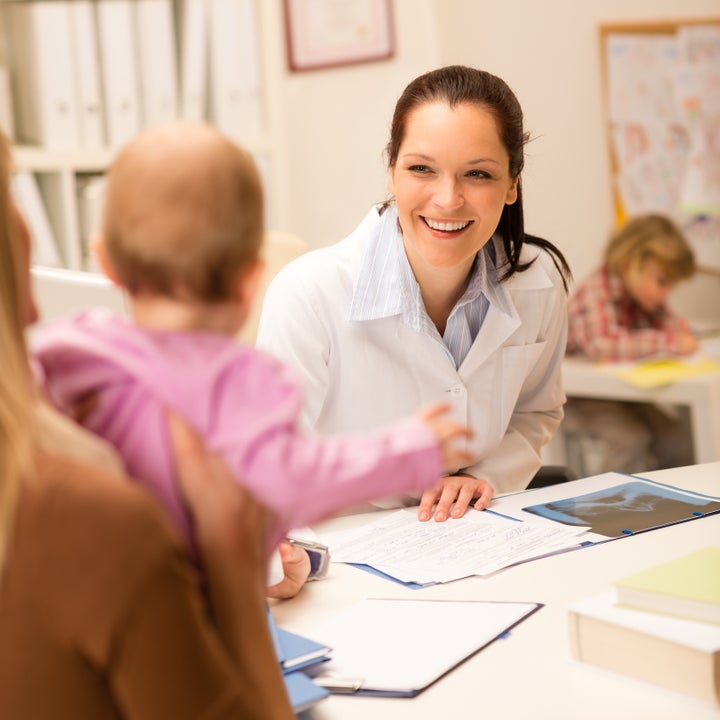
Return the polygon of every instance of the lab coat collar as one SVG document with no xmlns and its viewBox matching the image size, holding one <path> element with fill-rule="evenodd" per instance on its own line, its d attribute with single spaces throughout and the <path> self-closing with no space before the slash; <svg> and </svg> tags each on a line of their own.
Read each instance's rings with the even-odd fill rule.
<svg viewBox="0 0 720 720">
<path fill-rule="evenodd" d="M 374 320 L 401 314 L 403 309 L 398 251 L 402 251 L 402 242 L 397 221 L 397 213 L 394 206 L 390 206 L 380 215 L 378 209 L 374 208 L 358 230 L 367 227 L 368 237 L 359 272 L 354 288 L 350 309 L 350 321 Z"/>
<path fill-rule="evenodd" d="M 417 331 L 423 330 L 429 321 L 423 305 L 418 285 L 415 280 L 404 250 L 395 206 L 391 205 L 380 215 L 375 207 L 363 223 L 369 230 L 369 236 L 354 289 L 350 310 L 350 321 L 363 321 L 402 315 L 405 323 Z M 495 270 L 495 260 L 499 251 L 490 242 L 478 255 L 473 278 L 460 303 L 472 301 L 482 292 L 487 297 L 489 304 L 510 318 L 514 316 L 514 309 Z M 375 220 L 372 225 L 367 222 Z"/>
</svg>

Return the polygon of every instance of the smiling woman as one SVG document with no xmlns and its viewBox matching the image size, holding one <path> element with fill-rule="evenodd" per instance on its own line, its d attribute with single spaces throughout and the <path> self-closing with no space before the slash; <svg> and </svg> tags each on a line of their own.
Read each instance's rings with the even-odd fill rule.
<svg viewBox="0 0 720 720">
<path fill-rule="evenodd" d="M 486 508 L 494 492 L 524 489 L 540 465 L 540 450 L 561 423 L 563 399 L 560 370 L 566 339 L 566 279 L 570 274 L 562 254 L 548 241 L 524 233 L 521 180 L 526 139 L 519 101 L 503 80 L 489 73 L 464 66 L 448 66 L 420 76 L 409 84 L 396 104 L 387 151 L 391 199 L 374 208 L 350 236 L 338 244 L 306 254 L 286 267 L 267 289 L 257 342 L 301 371 L 306 394 L 304 421 L 319 432 L 361 431 L 386 423 L 430 402 L 451 402 L 455 419 L 469 425 L 476 435 L 467 443 L 474 462 L 457 469 L 420 498 L 419 519 L 460 517 L 472 502 L 477 509 Z"/>
<path fill-rule="evenodd" d="M 518 177 L 510 176 L 508 154 L 501 141 L 492 115 L 475 105 L 465 104 L 453 107 L 442 101 L 419 105 L 413 112 L 395 164 L 390 168 L 389 190 L 395 197 L 406 255 L 420 288 L 425 307 L 439 332 L 443 335 L 450 312 L 467 287 L 476 255 L 488 241 L 498 224 L 504 207 L 517 201 Z M 439 268 L 445 270 L 439 287 L 432 282 Z"/>
</svg>

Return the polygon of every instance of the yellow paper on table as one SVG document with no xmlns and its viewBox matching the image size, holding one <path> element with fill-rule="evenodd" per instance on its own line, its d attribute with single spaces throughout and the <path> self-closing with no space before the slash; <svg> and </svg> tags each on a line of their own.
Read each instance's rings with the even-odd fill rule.
<svg viewBox="0 0 720 720">
<path fill-rule="evenodd" d="M 720 361 L 707 358 L 702 358 L 696 361 L 689 362 L 678 359 L 662 359 L 643 362 L 629 369 L 618 370 L 614 373 L 620 378 L 636 388 L 646 389 L 671 384 L 678 380 L 703 374 L 720 372 Z"/>
</svg>

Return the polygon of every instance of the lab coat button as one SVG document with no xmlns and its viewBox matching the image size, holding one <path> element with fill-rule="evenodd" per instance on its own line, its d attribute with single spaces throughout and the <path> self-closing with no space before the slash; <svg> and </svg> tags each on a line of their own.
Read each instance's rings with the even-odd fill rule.
<svg viewBox="0 0 720 720">
<path fill-rule="evenodd" d="M 456 397 L 464 396 L 465 392 L 465 388 L 461 385 L 457 384 L 451 388 L 451 394 Z"/>
</svg>

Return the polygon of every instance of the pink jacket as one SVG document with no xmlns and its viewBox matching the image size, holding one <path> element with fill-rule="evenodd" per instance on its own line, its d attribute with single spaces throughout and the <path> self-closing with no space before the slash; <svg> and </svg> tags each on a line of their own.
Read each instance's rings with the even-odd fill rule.
<svg viewBox="0 0 720 720">
<path fill-rule="evenodd" d="M 51 400 L 64 412 L 70 415 L 89 398 L 96 395 L 95 407 L 82 423 L 114 445 L 123 457 L 128 473 L 146 486 L 168 510 L 184 538 L 194 548 L 189 515 L 184 506 L 175 477 L 165 409 L 172 408 L 203 436 L 208 447 L 223 456 L 242 483 L 279 516 L 272 541 L 276 541 L 290 528 L 312 524 L 341 508 L 430 486 L 441 476 L 441 460 L 437 439 L 425 423 L 413 417 L 366 435 L 320 437 L 302 432 L 297 425 L 304 398 L 290 371 L 269 355 L 220 334 L 201 331 L 163 331 L 142 329 L 125 319 L 99 310 L 38 328 L 33 338 L 34 357 L 41 367 L 42 381 Z"/>
</svg>

